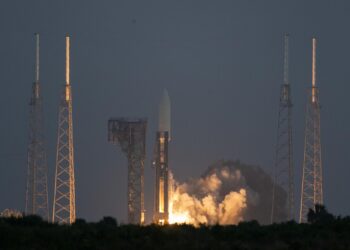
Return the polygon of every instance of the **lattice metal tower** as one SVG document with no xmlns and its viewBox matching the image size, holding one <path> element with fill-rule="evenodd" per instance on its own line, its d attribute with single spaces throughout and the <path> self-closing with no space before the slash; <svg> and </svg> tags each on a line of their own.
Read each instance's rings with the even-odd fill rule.
<svg viewBox="0 0 350 250">
<path fill-rule="evenodd" d="M 144 172 L 145 150 L 147 119 L 141 119 L 113 118 L 108 121 L 108 141 L 114 144 L 119 144 L 123 152 L 127 155 L 128 163 L 128 188 L 127 192 L 128 212 L 128 223 L 133 224 L 144 224 L 145 215 L 144 206 Z"/>
<path fill-rule="evenodd" d="M 47 165 L 45 145 L 43 119 L 43 107 L 39 79 L 39 34 L 35 34 L 36 40 L 36 52 L 35 75 L 35 80 L 32 86 L 32 94 L 30 102 L 30 126 L 29 137 L 27 171 L 26 203 L 25 210 L 25 214 L 35 214 L 41 216 L 44 220 L 49 220 L 48 201 L 47 174 Z"/>
<path fill-rule="evenodd" d="M 59 107 L 58 126 L 57 152 L 56 159 L 55 190 L 54 189 L 53 222 L 64 223 L 73 223 L 76 218 L 75 195 L 74 157 L 73 136 L 72 106 L 72 94 L 70 80 L 70 37 L 66 35 L 66 82 L 62 93 Z"/>
<path fill-rule="evenodd" d="M 170 99 L 167 91 L 165 90 L 162 97 L 159 108 L 159 125 L 158 130 L 156 136 L 156 140 L 153 165 L 154 165 L 156 171 L 155 200 L 154 212 L 153 219 L 154 223 L 158 224 L 163 225 L 168 223 L 169 215 L 169 180 L 168 157 L 168 147 L 170 139 Z"/>
<path fill-rule="evenodd" d="M 294 176 L 293 155 L 292 132 L 292 112 L 291 89 L 289 82 L 288 70 L 289 59 L 288 54 L 289 36 L 285 34 L 284 41 L 284 80 L 281 86 L 279 104 L 277 138 L 275 159 L 274 172 L 274 182 L 272 196 L 271 223 L 286 220 L 290 220 L 294 218 Z M 281 193 L 276 191 L 281 187 L 286 193 L 286 207 L 281 207 L 277 201 L 284 198 L 276 196 Z"/>
<path fill-rule="evenodd" d="M 306 110 L 305 141 L 304 148 L 303 173 L 302 180 L 301 201 L 300 208 L 300 215 L 299 222 L 307 222 L 307 214 L 310 208 L 314 209 L 316 204 L 323 204 L 323 191 L 322 168 L 321 153 L 320 130 L 320 114 L 319 91 L 316 85 L 316 40 L 314 37 L 312 40 L 312 83 L 311 92 L 309 89 L 308 91 L 307 103 Z"/>
</svg>

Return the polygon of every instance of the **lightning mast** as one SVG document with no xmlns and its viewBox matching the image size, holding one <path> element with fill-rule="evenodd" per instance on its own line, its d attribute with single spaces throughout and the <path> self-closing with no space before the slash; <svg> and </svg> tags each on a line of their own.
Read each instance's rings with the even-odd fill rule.
<svg viewBox="0 0 350 250">
<path fill-rule="evenodd" d="M 59 107 L 58 124 L 58 133 L 57 146 L 56 165 L 54 199 L 53 210 L 53 222 L 63 223 L 67 223 L 69 224 L 74 222 L 76 218 L 75 195 L 74 159 L 73 142 L 73 132 L 72 109 L 72 94 L 70 80 L 70 37 L 66 35 L 66 79 Z"/>
<path fill-rule="evenodd" d="M 122 150 L 126 154 L 128 161 L 128 187 L 127 191 L 128 211 L 128 223 L 133 224 L 144 224 L 145 217 L 144 204 L 144 164 L 146 151 L 145 151 L 147 119 L 142 118 L 138 119 L 126 118 L 111 118 L 108 122 L 108 141 L 114 144 L 119 144 Z"/>
<path fill-rule="evenodd" d="M 307 222 L 307 213 L 310 208 L 314 209 L 316 204 L 323 205 L 323 186 L 321 153 L 320 130 L 320 114 L 319 91 L 316 85 L 316 38 L 312 38 L 312 84 L 311 91 L 308 89 L 308 94 L 306 108 L 305 142 L 304 147 L 303 173 L 302 180 L 300 215 L 299 222 Z"/>
<path fill-rule="evenodd" d="M 153 221 L 157 224 L 163 225 L 168 223 L 169 213 L 169 187 L 168 158 L 168 143 L 170 140 L 170 101 L 168 93 L 165 89 L 163 95 L 160 105 L 159 110 L 159 127 L 156 136 L 156 142 L 154 160 L 153 164 L 155 168 L 156 172 L 155 199 L 155 203 Z"/>
<path fill-rule="evenodd" d="M 293 183 L 294 176 L 293 155 L 292 132 L 292 112 L 291 89 L 289 82 L 288 70 L 289 62 L 288 52 L 289 48 L 289 35 L 284 35 L 284 80 L 281 86 L 279 104 L 278 122 L 277 133 L 277 138 L 275 159 L 274 172 L 274 181 L 272 195 L 271 223 L 286 220 L 290 220 L 294 218 L 294 181 Z M 287 196 L 287 207 L 278 207 L 278 202 L 276 201 L 284 198 L 276 196 L 281 192 L 277 192 L 277 188 L 282 187 Z"/>
<path fill-rule="evenodd" d="M 40 92 L 39 71 L 39 34 L 35 34 L 36 40 L 36 52 L 35 75 L 35 80 L 32 86 L 32 94 L 29 105 L 30 105 L 30 124 L 27 166 L 27 176 L 26 199 L 25 214 L 35 214 L 41 216 L 44 220 L 49 220 L 48 201 L 47 176 L 47 165 L 45 145 L 43 119 L 43 110 L 42 97 Z"/>
</svg>

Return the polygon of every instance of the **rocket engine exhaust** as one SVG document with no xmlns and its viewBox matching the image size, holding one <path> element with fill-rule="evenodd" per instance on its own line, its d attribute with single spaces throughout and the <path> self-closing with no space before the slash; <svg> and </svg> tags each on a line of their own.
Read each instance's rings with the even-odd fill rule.
<svg viewBox="0 0 350 250">
<path fill-rule="evenodd" d="M 183 183 L 179 183 L 173 180 L 172 175 L 170 177 L 169 224 L 181 223 L 191 224 L 198 226 L 201 224 L 213 225 L 218 224 L 226 225 L 231 224 L 236 224 L 241 221 L 252 220 L 256 220 L 263 224 L 269 224 L 269 220 L 271 205 L 272 178 L 259 167 L 242 164 L 238 161 L 234 162 L 230 161 L 221 161 L 210 166 L 206 172 L 199 178 L 195 179 L 191 179 Z M 275 195 L 276 206 L 283 208 L 286 203 L 286 192 L 278 185 Z M 282 211 L 281 214 L 276 214 L 276 217 L 285 218 L 286 211 L 280 209 L 277 211 Z"/>
</svg>

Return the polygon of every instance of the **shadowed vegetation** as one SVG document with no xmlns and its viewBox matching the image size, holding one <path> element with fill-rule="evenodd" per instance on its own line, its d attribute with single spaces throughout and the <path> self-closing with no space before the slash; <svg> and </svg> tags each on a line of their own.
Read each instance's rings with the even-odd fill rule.
<svg viewBox="0 0 350 250">
<path fill-rule="evenodd" d="M 350 249 L 350 217 L 335 217 L 327 212 L 324 206 L 316 206 L 315 210 L 310 210 L 308 217 L 309 223 L 301 224 L 291 221 L 285 223 L 268 225 L 261 225 L 256 221 L 242 222 L 237 225 L 227 226 L 216 225 L 212 226 L 203 225 L 197 228 L 190 225 L 172 225 L 164 226 L 150 225 L 146 226 L 126 225 L 119 225 L 113 217 L 105 217 L 97 223 L 88 223 L 82 219 L 77 219 L 73 225 L 59 225 L 45 222 L 38 216 L 29 216 L 22 218 L 0 218 L 0 249 L 170 249 L 182 250 L 187 249 Z"/>
</svg>

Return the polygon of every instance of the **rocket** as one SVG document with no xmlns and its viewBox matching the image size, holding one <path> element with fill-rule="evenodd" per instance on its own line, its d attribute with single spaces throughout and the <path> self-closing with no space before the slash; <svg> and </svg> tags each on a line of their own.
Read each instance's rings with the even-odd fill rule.
<svg viewBox="0 0 350 250">
<path fill-rule="evenodd" d="M 168 93 L 169 92 L 165 89 L 164 89 L 161 100 L 159 106 L 159 124 L 158 131 L 163 131 L 163 132 L 167 131 L 169 134 L 169 141 L 170 139 L 170 133 L 171 123 L 170 125 L 171 118 L 170 111 L 171 113 L 171 108 L 170 99 Z"/>
<path fill-rule="evenodd" d="M 170 99 L 167 90 L 164 90 L 159 106 L 159 123 L 158 130 L 156 134 L 156 140 L 154 157 L 154 161 L 153 163 L 156 171 L 155 200 L 154 214 L 153 219 L 154 223 L 158 224 L 163 225 L 168 223 L 169 211 L 169 186 L 168 179 L 169 175 L 168 170 L 168 144 L 170 140 L 170 117 Z"/>
</svg>

